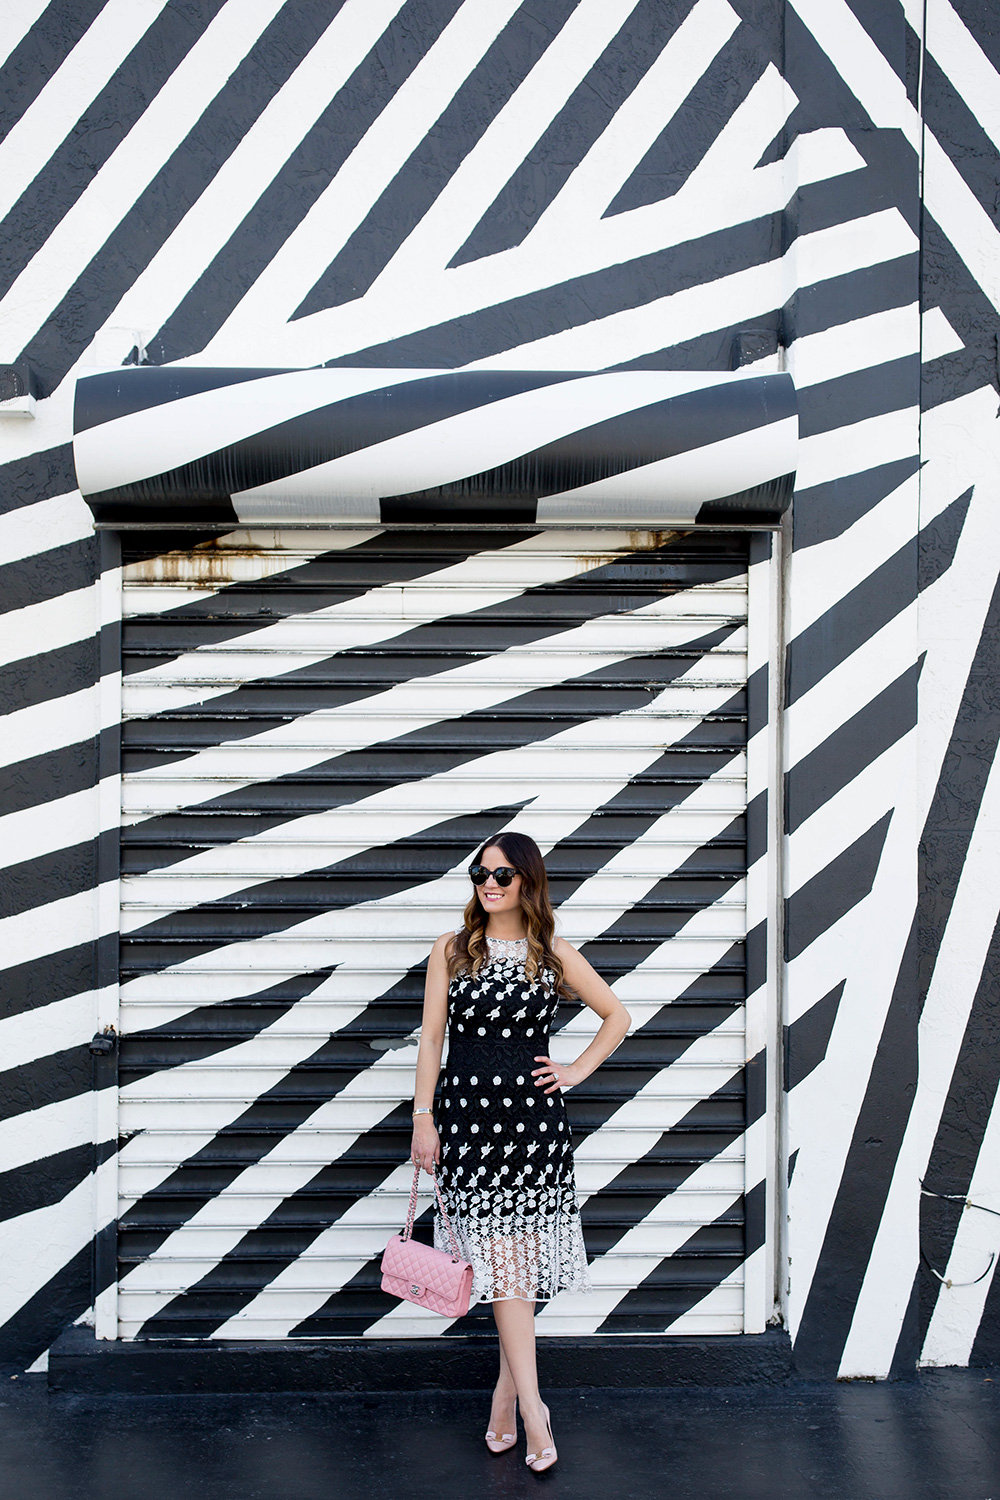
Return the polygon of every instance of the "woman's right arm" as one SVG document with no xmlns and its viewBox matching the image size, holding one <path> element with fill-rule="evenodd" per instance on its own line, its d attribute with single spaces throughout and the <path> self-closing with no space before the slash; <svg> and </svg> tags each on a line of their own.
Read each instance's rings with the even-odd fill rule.
<svg viewBox="0 0 1000 1500">
<path fill-rule="evenodd" d="M 434 1095 L 439 1075 L 447 1021 L 448 970 L 447 948 L 452 936 L 449 932 L 435 942 L 428 961 L 414 1094 L 414 1108 L 433 1108 Z M 411 1148 L 411 1159 L 430 1173 L 440 1158 L 440 1139 L 432 1114 L 414 1114 Z"/>
</svg>

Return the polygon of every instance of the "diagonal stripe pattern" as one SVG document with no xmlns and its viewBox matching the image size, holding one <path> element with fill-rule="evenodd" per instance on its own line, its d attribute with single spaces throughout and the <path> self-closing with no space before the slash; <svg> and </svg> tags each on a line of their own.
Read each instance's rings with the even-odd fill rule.
<svg viewBox="0 0 1000 1500">
<path fill-rule="evenodd" d="M 994 1207 L 996 903 L 988 898 L 995 734 L 999 60 L 988 24 L 952 0 L 907 1 L 890 18 L 847 0 L 562 0 L 542 26 L 528 7 L 479 0 L 14 6 L 3 39 L 4 361 L 30 360 L 42 380 L 35 421 L 1 417 L 0 557 L 6 723 L 0 799 L 5 1009 L 0 1025 L 11 1069 L 1 1124 L 7 1191 L 0 1340 L 27 1367 L 67 1322 L 88 1313 L 95 1238 L 122 1211 L 122 1327 L 228 1336 L 468 1333 L 391 1309 L 376 1288 L 378 1240 L 399 1222 L 407 1072 L 417 1023 L 421 961 L 460 898 L 462 859 L 497 826 L 529 826 L 546 843 L 568 934 L 614 979 L 637 1026 L 592 1094 L 573 1101 L 588 1240 L 599 1291 L 540 1315 L 540 1329 L 688 1333 L 764 1327 L 774 1287 L 804 1373 L 849 1376 L 1000 1357 L 998 1279 L 970 1291 L 995 1246 L 985 1225 L 946 1199 L 923 1199 L 916 1184 Z M 373 446 L 407 479 L 371 484 L 355 529 L 296 531 L 304 512 L 260 509 L 294 490 L 298 469 L 248 474 L 240 444 L 312 416 L 319 377 L 349 400 L 461 369 L 505 376 L 503 400 L 529 406 L 551 371 L 723 375 L 736 332 L 754 329 L 757 379 L 792 375 L 799 395 L 800 442 L 786 613 L 789 699 L 784 717 L 786 955 L 767 924 L 779 810 L 768 720 L 781 682 L 760 637 L 778 638 L 778 618 L 723 598 L 747 557 L 711 534 L 691 542 L 576 533 L 561 553 L 532 523 L 608 521 L 608 474 L 537 485 L 517 531 L 397 530 L 400 496 L 440 506 L 442 486 L 501 483 L 526 453 L 558 460 L 557 432 L 442 469 L 395 430 Z M 157 395 L 115 418 L 148 467 L 107 474 L 101 492 L 147 485 L 224 453 L 243 488 L 218 486 L 210 536 L 167 527 L 135 537 L 127 560 L 126 653 L 117 658 L 121 565 L 73 483 L 74 392 L 116 380 Z M 767 1009 L 783 959 L 788 1149 L 794 1170 L 784 1202 L 774 1174 L 777 1018 Z M 114 1077 L 85 1044 L 104 1024 L 125 1022 L 118 1155 Z M 635 473 L 657 486 L 690 482 L 686 449 L 646 453 Z M 98 1321 L 113 1332 L 116 1272 L 98 1248 Z M 363 484 L 365 451 L 315 453 L 354 487 Z M 787 1278 L 776 1277 L 774 1236 L 759 1232 L 788 1215 Z M 448 411 L 437 425 L 459 439 L 475 409 Z M 119 748 L 126 758 L 119 916 Z M 587 1033 L 568 1012 L 557 1045 Z M 123 925 L 122 1018 L 114 946 Z"/>
<path fill-rule="evenodd" d="M 331 1330 L 381 1336 L 375 1269 L 346 1270 L 396 1209 L 402 1176 L 391 1155 L 409 1082 L 421 955 L 465 899 L 460 865 L 474 846 L 502 825 L 531 827 L 547 849 L 564 927 L 619 984 L 631 985 L 637 1031 L 593 1090 L 580 1091 L 578 1133 L 630 1131 L 597 1156 L 622 1165 L 642 1117 L 678 1095 L 682 1115 L 722 1076 L 733 1076 L 731 1110 L 739 1110 L 741 1054 L 742 825 L 746 585 L 738 541 L 727 557 L 718 541 L 635 550 L 635 540 L 606 534 L 593 560 L 558 532 L 505 548 L 511 580 L 506 599 L 463 613 L 466 562 L 412 577 L 402 590 L 412 601 L 376 644 L 391 689 L 359 689 L 348 704 L 300 714 L 303 638 L 333 684 L 358 658 L 349 640 L 383 618 L 385 587 L 361 596 L 338 633 L 316 632 L 310 613 L 286 613 L 266 699 L 281 728 L 239 735 L 211 752 L 229 759 L 246 824 L 260 807 L 265 827 L 193 852 L 183 824 L 206 826 L 205 807 L 175 798 L 191 704 L 131 718 L 148 697 L 141 672 L 128 676 L 123 710 L 139 735 L 154 721 L 173 734 L 162 756 L 136 770 L 145 812 L 128 837 L 139 866 L 123 880 L 122 1099 L 134 1137 L 122 1153 L 122 1331 L 159 1337 L 185 1328 L 230 1337 L 280 1336 L 318 1318 Z M 228 659 L 210 646 L 222 599 L 209 620 L 187 617 L 188 648 L 154 671 L 169 705 L 174 679 L 196 656 L 203 683 Z M 308 778 L 324 810 L 268 814 L 276 783 L 290 789 L 292 777 Z M 606 1222 L 629 1224 L 635 1196 L 619 1191 L 599 1213 L 606 1255 L 617 1255 Z M 672 1187 L 672 1152 L 663 1148 L 638 1200 Z M 246 1120 L 263 1119 L 279 1098 L 296 1113 L 260 1140 Z M 712 1001 L 699 1000 L 697 975 L 726 956 Z M 571 1015 L 559 1038 L 578 1048 L 594 1026 Z M 226 695 L 228 716 L 255 710 L 258 699 L 239 689 Z M 165 615 L 132 615 L 125 616 L 148 640 Z M 274 783 L 273 747 L 289 745 L 295 758 Z M 186 848 L 156 853 L 169 822 Z M 593 1199 L 608 1170 L 595 1167 L 580 1189 Z M 183 1119 L 215 1124 L 205 1141 L 184 1131 Z M 739 1159 L 721 1166 L 740 1199 Z M 612 1273 L 631 1285 L 632 1262 L 624 1255 Z M 681 1022 L 669 1019 L 663 990 L 673 990 Z M 267 659 L 268 632 L 246 638 Z M 438 670 L 411 675 L 427 653 Z M 294 599 L 289 573 L 280 574 L 282 597 Z M 327 592 L 318 559 L 309 576 Z"/>
</svg>

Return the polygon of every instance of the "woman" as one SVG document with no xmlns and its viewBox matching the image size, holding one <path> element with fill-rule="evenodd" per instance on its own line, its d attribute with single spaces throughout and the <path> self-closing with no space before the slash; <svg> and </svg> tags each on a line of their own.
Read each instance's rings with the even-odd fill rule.
<svg viewBox="0 0 1000 1500">
<path fill-rule="evenodd" d="M 556 936 L 545 869 L 537 844 L 524 834 L 504 833 L 482 848 L 469 870 L 474 889 L 464 914 L 464 928 L 438 938 L 429 957 L 413 1111 L 412 1161 L 437 1175 L 463 1254 L 474 1267 L 473 1300 L 491 1301 L 500 1341 L 500 1367 L 486 1439 L 490 1452 L 501 1453 L 514 1445 L 517 1403 L 525 1429 L 529 1467 L 540 1473 L 557 1462 L 548 1411 L 538 1392 L 533 1305 L 562 1291 L 588 1290 L 587 1265 L 574 1182 L 570 1133 L 561 1091 L 581 1083 L 613 1052 L 628 1030 L 630 1015 L 577 949 Z M 573 1063 L 557 1063 L 547 1055 L 548 1033 L 561 996 L 579 998 L 601 1017 L 598 1033 Z M 447 1026 L 449 1049 L 437 1120 L 432 1109 Z M 451 1248 L 441 1223 L 435 1222 L 435 1241 L 439 1248 Z"/>
</svg>

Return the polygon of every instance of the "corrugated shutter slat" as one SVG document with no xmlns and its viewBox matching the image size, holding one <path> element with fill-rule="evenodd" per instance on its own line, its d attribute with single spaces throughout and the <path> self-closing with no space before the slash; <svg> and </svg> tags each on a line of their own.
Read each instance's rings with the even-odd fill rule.
<svg viewBox="0 0 1000 1500">
<path fill-rule="evenodd" d="M 742 1327 L 746 601 L 746 541 L 737 535 L 454 533 L 377 534 L 323 553 L 322 542 L 298 533 L 127 561 L 125 572 L 122 864 L 122 942 L 120 1324 L 123 1337 L 401 1336 L 447 1330 L 380 1293 L 377 1257 L 405 1212 L 410 1105 L 424 962 L 433 937 L 456 924 L 469 891 L 464 866 L 481 841 L 516 821 L 544 846 L 563 935 L 576 942 L 632 1009 L 636 1027 L 614 1058 L 568 1097 L 595 1293 L 557 1300 L 539 1312 L 539 1333 L 740 1331 Z M 590 1011 L 563 1006 L 553 1055 L 574 1056 L 597 1027 Z M 485 1308 L 448 1333 L 484 1331 Z"/>
</svg>

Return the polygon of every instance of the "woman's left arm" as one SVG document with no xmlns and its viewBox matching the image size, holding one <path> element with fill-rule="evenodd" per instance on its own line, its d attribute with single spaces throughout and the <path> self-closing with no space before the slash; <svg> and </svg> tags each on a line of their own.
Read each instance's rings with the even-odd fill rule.
<svg viewBox="0 0 1000 1500">
<path fill-rule="evenodd" d="M 611 989 L 579 952 L 563 939 L 556 939 L 556 952 L 563 965 L 564 979 L 580 997 L 601 1019 L 601 1026 L 593 1039 L 576 1060 L 569 1064 L 558 1063 L 548 1057 L 536 1057 L 535 1061 L 543 1065 L 532 1072 L 538 1086 L 547 1094 L 577 1085 L 589 1076 L 617 1048 L 629 1029 L 632 1018 Z"/>
</svg>

